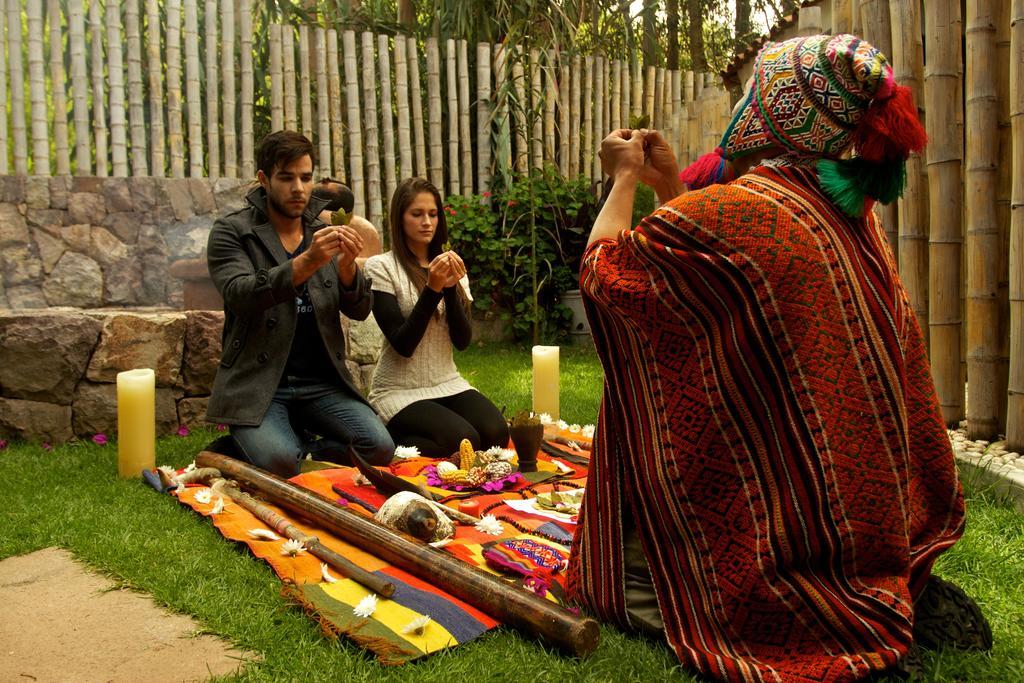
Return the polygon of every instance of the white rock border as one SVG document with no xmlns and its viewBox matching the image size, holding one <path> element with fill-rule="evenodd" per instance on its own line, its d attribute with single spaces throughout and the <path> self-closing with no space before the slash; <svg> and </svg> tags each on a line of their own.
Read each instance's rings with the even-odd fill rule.
<svg viewBox="0 0 1024 683">
<path fill-rule="evenodd" d="M 947 430 L 961 474 L 962 479 L 975 478 L 979 485 L 992 488 L 993 493 L 1010 497 L 1017 512 L 1024 512 L 1024 457 L 1021 453 L 1008 451 L 1004 437 L 1000 434 L 994 443 L 987 440 L 971 440 L 967 438 L 967 421 L 961 421 L 956 429 Z"/>
</svg>

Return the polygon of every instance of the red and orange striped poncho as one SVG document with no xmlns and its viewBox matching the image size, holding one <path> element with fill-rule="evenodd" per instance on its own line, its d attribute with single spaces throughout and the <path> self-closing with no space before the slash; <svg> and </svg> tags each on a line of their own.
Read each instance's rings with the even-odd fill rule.
<svg viewBox="0 0 1024 683">
<path fill-rule="evenodd" d="M 649 563 L 668 640 L 681 662 L 721 681 L 851 681 L 894 664 L 912 642 L 912 604 L 938 555 L 957 541 L 963 529 L 963 500 L 948 439 L 936 401 L 922 334 L 898 277 L 883 234 L 873 218 L 849 219 L 823 196 L 811 170 L 777 165 L 759 168 L 732 183 L 682 195 L 614 240 L 595 241 L 584 257 L 580 282 L 606 378 L 587 496 L 571 559 L 569 591 L 603 618 L 628 627 L 624 595 L 622 518 L 631 513 Z"/>
</svg>

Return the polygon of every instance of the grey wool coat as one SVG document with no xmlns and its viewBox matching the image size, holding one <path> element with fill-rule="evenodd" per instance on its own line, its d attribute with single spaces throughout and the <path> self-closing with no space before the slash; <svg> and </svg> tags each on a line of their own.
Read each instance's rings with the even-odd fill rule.
<svg viewBox="0 0 1024 683">
<path fill-rule="evenodd" d="M 246 206 L 215 221 L 208 240 L 207 255 L 209 272 L 224 301 L 223 349 L 207 411 L 207 419 L 212 422 L 242 426 L 259 426 L 279 384 L 286 365 L 297 323 L 296 290 L 292 283 L 293 265 L 268 217 L 265 190 L 258 186 L 248 194 Z M 342 288 L 336 264 L 333 258 L 307 281 L 310 299 L 315 311 L 320 334 L 339 378 L 359 400 L 366 401 L 354 384 L 346 365 L 345 340 L 338 311 L 351 319 L 366 319 L 372 308 L 370 282 L 359 269 L 350 288 Z M 314 232 L 325 225 L 317 216 L 326 202 L 313 197 L 303 215 L 303 226 L 308 241 Z"/>
</svg>

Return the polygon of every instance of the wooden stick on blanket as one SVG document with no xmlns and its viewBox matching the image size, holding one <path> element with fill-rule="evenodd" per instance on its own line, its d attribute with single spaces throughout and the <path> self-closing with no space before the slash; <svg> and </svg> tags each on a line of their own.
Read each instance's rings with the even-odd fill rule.
<svg viewBox="0 0 1024 683">
<path fill-rule="evenodd" d="M 411 537 L 392 530 L 358 513 L 336 505 L 329 499 L 244 463 L 219 454 L 203 451 L 195 458 L 198 466 L 214 467 L 275 504 L 301 514 L 346 541 L 452 594 L 506 624 L 535 635 L 578 656 L 589 655 L 598 645 L 599 627 L 593 619 L 575 615 L 563 608 L 526 590 L 510 586 L 498 578 Z"/>
</svg>

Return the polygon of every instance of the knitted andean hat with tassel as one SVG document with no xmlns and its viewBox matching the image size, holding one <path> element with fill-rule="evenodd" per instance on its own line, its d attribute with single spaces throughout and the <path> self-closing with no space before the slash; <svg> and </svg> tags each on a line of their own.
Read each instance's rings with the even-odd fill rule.
<svg viewBox="0 0 1024 683">
<path fill-rule="evenodd" d="M 905 162 L 911 151 L 921 151 L 927 140 L 909 89 L 895 83 L 891 66 L 876 48 L 854 35 L 843 34 L 803 37 L 764 46 L 755 60 L 753 81 L 726 130 L 718 149 L 701 157 L 679 175 L 690 190 L 732 180 L 733 171 L 727 162 L 775 146 L 800 157 L 820 159 L 816 165 L 822 188 L 847 215 L 862 216 L 871 199 L 887 204 L 902 195 L 906 179 Z"/>
</svg>

